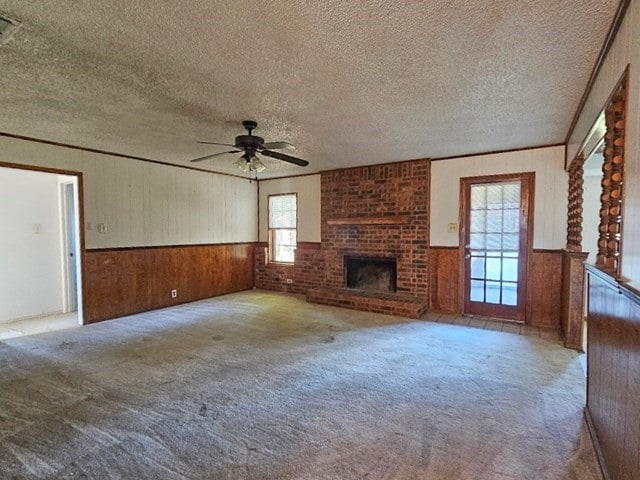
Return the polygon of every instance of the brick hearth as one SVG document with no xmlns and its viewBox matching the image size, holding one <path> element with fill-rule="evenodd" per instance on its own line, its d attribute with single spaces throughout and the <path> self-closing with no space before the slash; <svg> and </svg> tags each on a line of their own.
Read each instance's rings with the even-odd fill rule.
<svg viewBox="0 0 640 480">
<path fill-rule="evenodd" d="M 385 292 L 375 292 L 351 289 L 349 288 L 314 288 L 307 291 L 306 300 L 308 302 L 379 313 L 402 316 L 412 318 L 418 318 L 427 310 L 427 305 L 426 301 L 412 296 Z"/>
</svg>

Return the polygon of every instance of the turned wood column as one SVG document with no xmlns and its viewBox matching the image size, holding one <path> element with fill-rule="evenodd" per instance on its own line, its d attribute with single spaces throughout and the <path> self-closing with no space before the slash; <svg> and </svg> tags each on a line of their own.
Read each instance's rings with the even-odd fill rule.
<svg viewBox="0 0 640 480">
<path fill-rule="evenodd" d="M 574 158 L 568 169 L 569 179 L 568 191 L 567 242 L 566 248 L 563 252 L 561 299 L 561 322 L 565 347 L 582 351 L 582 328 L 583 324 L 585 273 L 584 266 L 588 253 L 582 251 L 583 193 L 584 155 L 581 153 Z"/>
<path fill-rule="evenodd" d="M 585 159 L 582 153 L 572 160 L 568 170 L 569 176 L 568 190 L 567 233 L 567 250 L 580 252 L 582 251 L 583 211 L 583 205 L 584 165 Z"/>
<path fill-rule="evenodd" d="M 606 127 L 603 170 L 601 203 L 598 248 L 596 260 L 596 265 L 604 269 L 617 278 L 621 275 L 622 221 L 624 174 L 626 111 L 626 91 L 624 82 L 619 91 L 605 110 L 605 117 Z"/>
</svg>

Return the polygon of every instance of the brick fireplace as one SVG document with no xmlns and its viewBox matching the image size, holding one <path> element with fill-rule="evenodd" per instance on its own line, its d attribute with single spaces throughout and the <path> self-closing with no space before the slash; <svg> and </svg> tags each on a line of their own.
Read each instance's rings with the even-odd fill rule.
<svg viewBox="0 0 640 480">
<path fill-rule="evenodd" d="M 256 251 L 256 287 L 307 294 L 307 301 L 370 311 L 416 317 L 425 310 L 428 300 L 428 271 L 430 160 L 417 160 L 405 162 L 330 171 L 321 173 L 321 243 L 312 249 L 307 246 L 296 252 L 296 266 L 284 266 L 265 263 L 265 247 L 261 244 Z M 351 257 L 382 259 L 393 259 L 395 263 L 395 291 L 376 289 L 353 289 L 346 286 L 345 259 Z M 283 276 L 296 279 L 293 284 L 283 283 Z"/>
<path fill-rule="evenodd" d="M 414 161 L 333 171 L 323 173 L 321 179 L 322 204 L 321 249 L 324 261 L 324 283 L 320 292 L 308 292 L 308 300 L 385 313 L 415 316 L 420 314 L 428 299 L 429 188 L 430 162 L 426 160 Z M 394 260 L 396 274 L 395 291 L 366 290 L 362 292 L 345 291 L 345 257 L 363 257 Z"/>
</svg>

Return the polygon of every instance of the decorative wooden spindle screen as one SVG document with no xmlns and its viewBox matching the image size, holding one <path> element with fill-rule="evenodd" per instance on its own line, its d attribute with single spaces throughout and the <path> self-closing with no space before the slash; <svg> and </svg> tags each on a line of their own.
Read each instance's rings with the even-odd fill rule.
<svg viewBox="0 0 640 480">
<path fill-rule="evenodd" d="M 572 162 L 569 168 L 568 223 L 567 228 L 567 251 L 582 251 L 582 239 L 583 207 L 583 194 L 584 156 L 580 153 Z"/>
<path fill-rule="evenodd" d="M 622 224 L 622 213 L 624 162 L 626 94 L 624 82 L 605 111 L 606 132 L 605 140 L 601 203 L 598 248 L 596 265 L 613 272 L 618 277 L 620 273 L 620 263 Z"/>
</svg>

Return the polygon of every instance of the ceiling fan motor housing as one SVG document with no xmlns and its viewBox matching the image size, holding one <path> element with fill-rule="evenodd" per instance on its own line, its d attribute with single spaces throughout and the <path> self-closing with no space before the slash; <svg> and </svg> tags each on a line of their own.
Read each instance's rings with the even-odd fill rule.
<svg viewBox="0 0 640 480">
<path fill-rule="evenodd" d="M 235 137 L 235 144 L 236 148 L 246 151 L 251 151 L 254 153 L 263 145 L 264 141 L 262 137 L 250 135 L 240 135 Z"/>
</svg>

